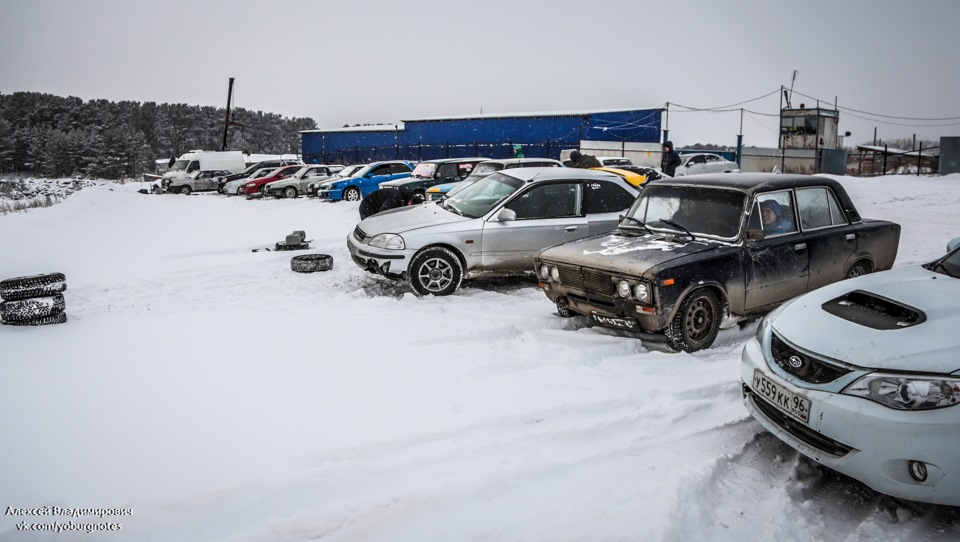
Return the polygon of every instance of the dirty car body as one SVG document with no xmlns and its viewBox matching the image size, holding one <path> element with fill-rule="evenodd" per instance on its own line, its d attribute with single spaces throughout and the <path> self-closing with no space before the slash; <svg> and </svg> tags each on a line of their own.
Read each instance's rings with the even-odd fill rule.
<svg viewBox="0 0 960 542">
<path fill-rule="evenodd" d="M 575 314 L 589 315 L 598 325 L 630 330 L 645 338 L 665 339 L 673 349 L 691 351 L 711 346 L 719 330 L 754 314 L 761 314 L 798 295 L 848 277 L 891 268 L 896 257 L 901 226 L 892 222 L 862 219 L 842 186 L 834 179 L 812 176 L 759 174 L 723 174 L 662 179 L 647 185 L 615 231 L 546 249 L 536 256 L 536 265 L 541 287 L 563 317 Z M 759 207 L 776 200 L 784 216 L 793 222 L 787 230 L 774 233 L 765 233 Z M 692 201 L 697 212 L 685 217 L 680 206 Z"/>
</svg>

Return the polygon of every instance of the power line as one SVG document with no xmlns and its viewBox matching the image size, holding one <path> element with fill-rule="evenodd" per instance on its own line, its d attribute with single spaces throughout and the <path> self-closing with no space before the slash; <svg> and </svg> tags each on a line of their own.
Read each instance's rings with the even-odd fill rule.
<svg viewBox="0 0 960 542">
<path fill-rule="evenodd" d="M 899 116 L 893 116 L 874 113 L 859 110 L 847 107 L 842 107 L 838 105 L 836 107 L 840 109 L 877 117 L 899 120 L 922 121 L 932 121 L 936 122 L 941 121 L 955 121 L 960 120 L 960 117 L 930 118 L 905 117 Z M 794 92 L 806 98 L 819 101 L 825 103 L 830 103 L 829 101 L 806 95 L 799 92 Z M 924 125 L 916 125 L 920 127 Z"/>
<path fill-rule="evenodd" d="M 758 97 L 733 104 L 723 106 L 708 108 L 696 108 L 673 103 L 672 104 L 682 108 L 694 111 L 714 111 L 718 112 L 739 111 L 736 107 L 737 106 L 759 100 L 770 96 L 781 91 L 779 88 L 768 93 Z"/>
</svg>

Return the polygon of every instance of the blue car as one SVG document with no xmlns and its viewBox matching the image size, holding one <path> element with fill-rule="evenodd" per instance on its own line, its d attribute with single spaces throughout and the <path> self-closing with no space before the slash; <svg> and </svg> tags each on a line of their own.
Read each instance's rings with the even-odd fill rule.
<svg viewBox="0 0 960 542">
<path fill-rule="evenodd" d="M 344 200 L 357 202 L 379 188 L 380 183 L 410 176 L 414 168 L 411 162 L 395 160 L 375 162 L 367 165 L 350 177 L 333 179 L 321 185 L 317 193 L 318 198 L 334 201 Z"/>
</svg>

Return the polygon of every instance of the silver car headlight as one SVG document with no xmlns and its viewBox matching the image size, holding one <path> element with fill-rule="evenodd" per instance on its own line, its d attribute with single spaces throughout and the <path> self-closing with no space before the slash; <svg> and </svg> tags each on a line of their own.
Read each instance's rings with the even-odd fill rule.
<svg viewBox="0 0 960 542">
<path fill-rule="evenodd" d="M 550 278 L 555 282 L 559 283 L 560 279 L 559 270 L 557 266 L 552 266 L 550 269 Z"/>
<path fill-rule="evenodd" d="M 541 279 L 546 281 L 550 279 L 550 275 L 549 266 L 546 264 L 541 264 L 539 271 L 539 275 Z"/>
<path fill-rule="evenodd" d="M 633 295 L 639 302 L 647 304 L 651 303 L 651 290 L 649 284 L 645 282 L 640 282 L 633 287 Z"/>
<path fill-rule="evenodd" d="M 369 241 L 368 245 L 372 247 L 395 250 L 400 250 L 405 249 L 405 244 L 403 240 L 399 235 L 393 234 L 377 234 Z"/>
<path fill-rule="evenodd" d="M 631 293 L 631 284 L 626 280 L 621 279 L 617 284 L 617 292 L 620 297 L 629 297 Z"/>
<path fill-rule="evenodd" d="M 862 377 L 845 389 L 842 394 L 862 397 L 896 410 L 926 410 L 952 406 L 960 403 L 960 379 L 919 375 L 910 375 L 873 373 Z"/>
<path fill-rule="evenodd" d="M 768 313 L 761 318 L 760 322 L 756 331 L 755 338 L 763 345 L 767 331 L 771 328 L 772 313 Z"/>
</svg>

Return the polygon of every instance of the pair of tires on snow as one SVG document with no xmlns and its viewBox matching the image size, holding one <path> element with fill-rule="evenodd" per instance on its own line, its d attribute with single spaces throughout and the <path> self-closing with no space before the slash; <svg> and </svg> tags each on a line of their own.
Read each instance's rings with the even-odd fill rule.
<svg viewBox="0 0 960 542">
<path fill-rule="evenodd" d="M 66 321 L 65 302 L 62 292 L 67 289 L 65 275 L 61 273 L 46 274 L 17 277 L 0 281 L 0 296 L 3 300 L 0 304 L 0 323 L 7 325 L 28 326 L 35 326 L 62 323 Z"/>
</svg>

